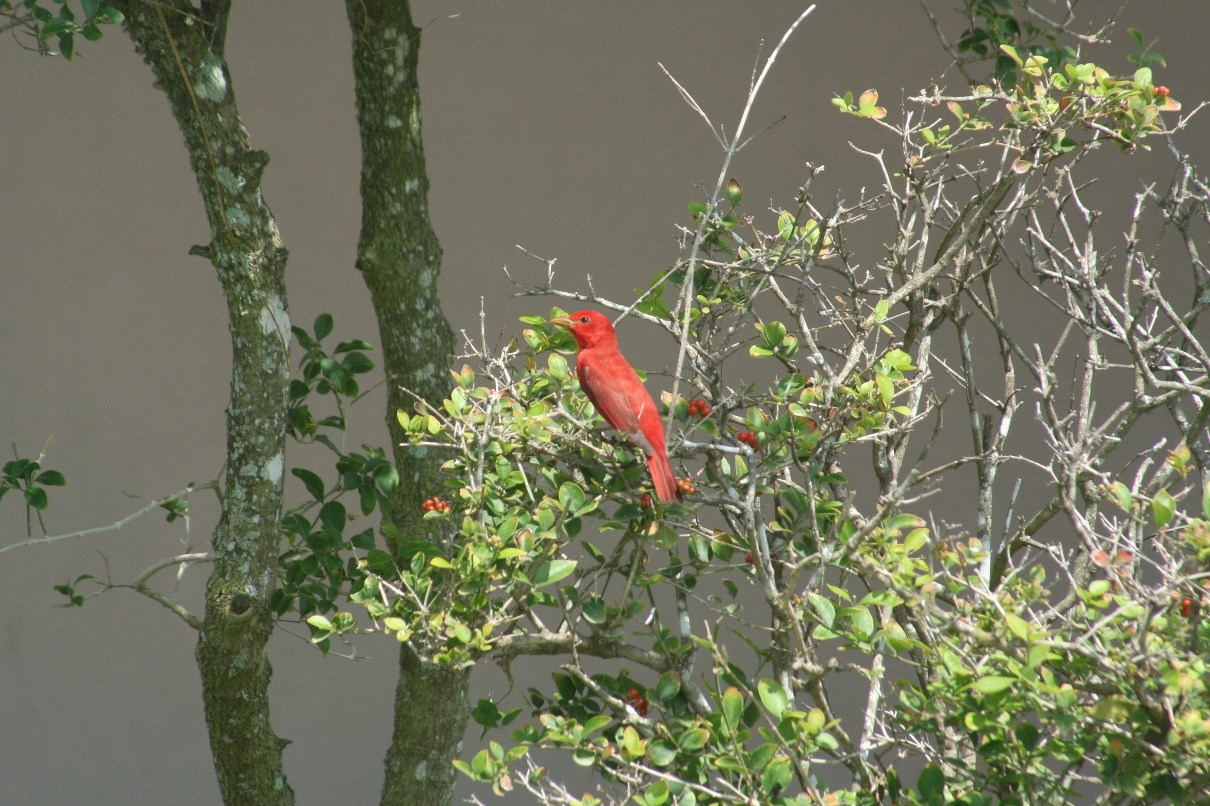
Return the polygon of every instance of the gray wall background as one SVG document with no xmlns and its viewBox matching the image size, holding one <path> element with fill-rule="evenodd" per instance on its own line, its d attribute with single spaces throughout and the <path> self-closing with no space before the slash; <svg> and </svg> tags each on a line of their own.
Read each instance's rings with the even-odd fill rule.
<svg viewBox="0 0 1210 806">
<path fill-rule="evenodd" d="M 53 492 L 47 527 L 54 534 L 111 523 L 152 499 L 218 473 L 230 359 L 223 304 L 210 265 L 185 253 L 208 236 L 193 177 L 167 106 L 124 36 L 115 31 L 68 63 L 35 57 L 5 35 L 0 56 L 0 436 L 28 457 L 50 440 L 47 465 L 65 471 L 70 486 Z M 421 74 L 433 217 L 446 253 L 442 281 L 445 310 L 455 327 L 477 332 L 480 295 L 486 299 L 489 334 L 518 331 L 517 314 L 548 312 L 550 301 L 513 299 L 500 267 L 537 281 L 544 266 L 516 250 L 517 243 L 557 262 L 564 285 L 580 288 L 589 273 L 601 292 L 623 298 L 676 257 L 675 231 L 698 184 L 712 185 L 722 157 L 713 138 L 656 65 L 661 61 L 716 119 L 733 129 L 762 39 L 770 49 L 805 2 L 529 2 L 424 0 L 413 5 L 423 34 Z M 195 500 L 189 533 L 152 515 L 115 533 L 0 554 L 0 801 L 16 804 L 216 803 L 190 630 L 164 609 L 131 592 L 115 591 L 68 611 L 51 586 L 86 572 L 123 581 L 188 544 L 205 550 L 218 508 L 204 496 Z M 288 277 L 292 320 L 306 326 L 323 310 L 336 315 L 337 337 L 377 339 L 366 295 L 352 264 L 359 223 L 358 163 L 347 24 L 339 2 L 261 0 L 236 4 L 227 41 L 234 86 L 253 144 L 272 155 L 263 186 L 291 253 Z M 877 182 L 872 163 L 855 155 L 848 142 L 896 150 L 887 136 L 831 108 L 832 93 L 878 86 L 889 109 L 947 66 L 918 4 L 900 0 L 824 0 L 783 52 L 753 113 L 751 132 L 784 115 L 787 119 L 753 143 L 733 164 L 751 213 L 790 203 L 807 161 L 828 166 L 814 190 L 825 203 L 838 188 L 850 199 Z M 361 640 L 359 661 L 320 657 L 306 642 L 282 632 L 273 641 L 275 727 L 288 739 L 287 769 L 302 804 L 376 802 L 390 726 L 396 652 L 392 641 Z M 1124 10 L 1113 48 L 1128 51 L 1127 25 L 1141 27 L 1170 61 L 1158 74 L 1188 109 L 1208 94 L 1210 5 L 1202 0 L 1137 0 Z M 664 366 L 672 351 L 635 327 L 621 337 L 635 363 Z M 362 406 L 353 440 L 383 443 L 381 393 Z M 24 514 L 11 496 L 0 508 L 0 546 L 24 539 Z M 1205 168 L 1210 162 L 1210 118 L 1202 116 L 1183 137 Z M 503 677 L 489 665 L 476 679 L 476 696 L 504 689 Z M 204 570 L 181 583 L 185 602 L 198 604 Z M 1083 19 L 1096 19 L 1119 2 L 1080 2 Z M 1100 54 L 1094 60 L 1125 71 L 1125 61 Z"/>
</svg>

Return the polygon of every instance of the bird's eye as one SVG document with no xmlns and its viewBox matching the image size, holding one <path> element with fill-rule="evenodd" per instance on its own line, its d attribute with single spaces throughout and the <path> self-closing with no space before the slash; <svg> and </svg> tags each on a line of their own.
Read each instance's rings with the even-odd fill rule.
<svg viewBox="0 0 1210 806">
<path fill-rule="evenodd" d="M 582 316 L 579 321 L 583 324 L 585 324 L 589 323 L 589 317 L 587 316 Z"/>
</svg>

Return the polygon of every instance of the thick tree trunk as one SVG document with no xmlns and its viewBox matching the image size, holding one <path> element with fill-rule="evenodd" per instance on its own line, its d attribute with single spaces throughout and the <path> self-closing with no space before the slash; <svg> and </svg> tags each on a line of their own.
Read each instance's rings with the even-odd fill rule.
<svg viewBox="0 0 1210 806">
<path fill-rule="evenodd" d="M 440 458 L 409 448 L 395 417 L 397 409 L 413 409 L 416 394 L 429 401 L 440 401 L 448 391 L 452 333 L 442 311 L 436 290 L 442 252 L 429 220 L 417 74 L 419 30 L 413 25 L 408 4 L 399 0 L 345 0 L 352 33 L 355 88 L 363 154 L 361 188 L 363 214 L 357 264 L 370 291 L 378 321 L 388 387 L 387 420 L 401 481 L 393 502 L 392 521 L 405 534 L 418 527 L 423 500 L 438 490 Z M 407 646 L 401 648 L 399 682 L 396 690 L 394 735 L 386 756 L 382 804 L 435 806 L 451 802 L 455 774 L 451 762 L 458 751 L 468 715 L 468 672 L 434 666 Z"/>
<path fill-rule="evenodd" d="M 283 485 L 283 461 L 290 329 L 283 276 L 287 257 L 273 217 L 260 192 L 260 178 L 268 157 L 252 149 L 240 119 L 223 53 L 227 2 L 204 2 L 200 13 L 191 3 L 178 2 L 120 2 L 128 33 L 152 70 L 183 133 L 210 224 L 212 241 L 193 251 L 211 259 L 227 299 L 233 366 L 227 421 L 227 453 L 221 517 L 212 539 L 216 559 L 206 592 L 206 613 L 196 649 L 212 753 L 222 797 L 227 804 L 289 805 L 294 799 L 282 769 L 282 746 L 269 721 L 268 689 L 271 672 L 265 649 L 274 624 L 268 603 L 274 587 Z"/>
</svg>

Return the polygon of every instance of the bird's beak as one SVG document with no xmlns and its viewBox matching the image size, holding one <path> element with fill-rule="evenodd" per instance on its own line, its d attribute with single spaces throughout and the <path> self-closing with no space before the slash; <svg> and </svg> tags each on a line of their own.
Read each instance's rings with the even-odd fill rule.
<svg viewBox="0 0 1210 806">
<path fill-rule="evenodd" d="M 550 324 L 569 330 L 571 330 L 574 324 L 571 318 L 564 316 L 560 317 L 555 317 L 550 319 Z"/>
</svg>

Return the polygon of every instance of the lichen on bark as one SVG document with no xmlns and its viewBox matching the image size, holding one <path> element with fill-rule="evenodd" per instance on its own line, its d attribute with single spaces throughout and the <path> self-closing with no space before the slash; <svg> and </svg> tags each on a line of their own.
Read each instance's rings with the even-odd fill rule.
<svg viewBox="0 0 1210 806">
<path fill-rule="evenodd" d="M 182 133 L 210 225 L 211 243 L 193 250 L 213 263 L 226 299 L 233 361 L 227 420 L 227 448 L 220 520 L 213 534 L 214 566 L 207 585 L 205 614 L 196 651 L 212 754 L 221 793 L 226 804 L 290 805 L 294 798 L 282 768 L 282 741 L 270 725 L 268 690 L 271 670 L 265 649 L 274 624 L 269 604 L 274 585 L 282 498 L 289 327 L 284 279 L 287 256 L 273 216 L 260 193 L 260 178 L 268 157 L 252 148 L 241 120 L 222 50 L 228 2 L 203 2 L 201 9 L 180 1 L 159 3 L 115 2 L 125 16 L 125 28 L 165 94 Z"/>
<path fill-rule="evenodd" d="M 430 221 L 427 199 L 428 185 L 421 132 L 420 100 L 417 72 L 420 32 L 413 24 L 408 3 L 395 0 L 346 0 L 353 41 L 353 65 L 362 154 L 361 188 L 362 220 L 357 265 L 370 292 L 379 327 L 388 391 L 386 417 L 401 481 L 393 501 L 391 519 L 404 535 L 419 529 L 423 500 L 439 488 L 440 455 L 412 451 L 396 419 L 397 409 L 411 410 L 418 397 L 437 404 L 447 394 L 451 379 L 446 371 L 453 346 L 452 332 L 441 309 L 437 288 L 442 252 Z M 468 716 L 468 671 L 433 665 L 412 647 L 402 646 L 395 702 L 395 729 L 384 763 L 385 777 L 381 801 L 384 805 L 421 804 L 436 806 L 452 801 L 455 772 L 451 762 L 458 752 Z"/>
</svg>

